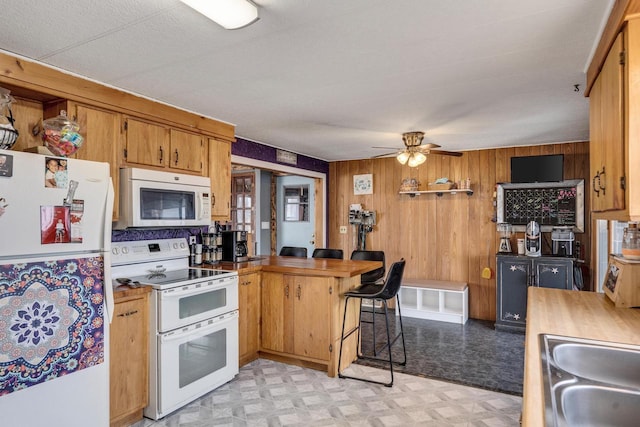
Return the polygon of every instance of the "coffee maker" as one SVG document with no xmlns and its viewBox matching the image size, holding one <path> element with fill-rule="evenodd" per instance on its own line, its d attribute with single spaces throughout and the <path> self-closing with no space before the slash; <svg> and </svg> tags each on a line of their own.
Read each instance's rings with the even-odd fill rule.
<svg viewBox="0 0 640 427">
<path fill-rule="evenodd" d="M 247 232 L 238 230 L 227 230 L 221 232 L 222 236 L 222 261 L 233 262 L 243 262 L 248 260 Z"/>
<path fill-rule="evenodd" d="M 533 257 L 537 257 L 541 256 L 541 230 L 539 224 L 535 221 L 531 221 L 526 225 L 525 240 L 525 255 Z"/>
<path fill-rule="evenodd" d="M 572 227 L 568 226 L 560 226 L 552 228 L 552 251 L 553 255 L 560 256 L 573 257 L 573 246 L 575 238 L 574 232 L 572 231 Z"/>
<path fill-rule="evenodd" d="M 510 253 L 512 252 L 510 240 L 512 232 L 511 224 L 505 223 L 498 223 L 498 230 L 500 234 L 500 238 L 499 251 L 501 253 Z"/>
</svg>

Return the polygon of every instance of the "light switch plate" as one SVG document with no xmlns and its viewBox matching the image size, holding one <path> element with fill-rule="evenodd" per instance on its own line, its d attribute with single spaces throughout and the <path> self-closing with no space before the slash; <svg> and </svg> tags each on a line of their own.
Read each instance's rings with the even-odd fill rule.
<svg viewBox="0 0 640 427">
<path fill-rule="evenodd" d="M 192 244 L 196 244 L 196 236 L 189 236 L 189 242 L 190 246 Z"/>
</svg>

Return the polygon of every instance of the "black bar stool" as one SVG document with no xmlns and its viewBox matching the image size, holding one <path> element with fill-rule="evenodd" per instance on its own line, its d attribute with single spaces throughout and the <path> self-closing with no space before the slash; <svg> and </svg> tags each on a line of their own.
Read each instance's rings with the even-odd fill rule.
<svg viewBox="0 0 640 427">
<path fill-rule="evenodd" d="M 279 256 L 284 256 L 303 257 L 307 258 L 307 248 L 305 247 L 299 247 L 283 246 L 280 251 Z"/>
<path fill-rule="evenodd" d="M 384 282 L 384 277 L 386 269 L 385 259 L 385 255 L 383 251 L 367 250 L 354 250 L 351 255 L 351 260 L 357 260 L 378 261 L 382 262 L 382 267 L 362 274 L 361 277 L 361 284 L 376 284 L 381 286 Z M 371 323 L 373 328 L 373 340 L 374 356 L 377 356 L 376 335 L 376 329 L 375 324 L 376 314 L 384 314 L 384 312 L 377 312 L 375 302 L 373 302 L 371 312 L 371 320 L 360 320 L 364 323 Z M 360 316 L 362 319 L 362 303 L 360 306 Z"/>
<path fill-rule="evenodd" d="M 317 248 L 316 248 L 312 254 L 312 258 L 324 258 L 339 259 L 343 259 L 343 250 L 341 249 L 318 248 Z"/>
<path fill-rule="evenodd" d="M 402 259 L 400 261 L 393 263 L 385 280 L 382 286 L 374 284 L 366 284 L 344 293 L 345 301 L 345 308 L 344 312 L 338 363 L 338 376 L 341 378 L 347 378 L 379 384 L 389 387 L 393 386 L 393 362 L 403 366 L 406 365 L 406 352 L 401 313 L 398 292 L 400 288 L 406 260 Z M 345 326 L 348 303 L 351 298 L 370 299 L 374 301 L 374 306 L 376 301 L 381 301 L 385 313 L 387 343 L 377 351 L 381 351 L 387 348 L 389 357 L 387 359 L 362 355 L 359 347 L 357 357 L 370 360 L 388 361 L 390 370 L 391 380 L 387 383 L 364 378 L 345 375 L 341 374 L 341 369 L 342 349 L 344 340 L 355 332 L 358 333 L 357 343 L 360 344 L 360 335 L 361 321 L 359 317 L 357 325 L 345 334 Z M 398 313 L 398 319 L 400 323 L 400 332 L 392 340 L 389 325 L 389 314 L 387 301 L 395 297 Z M 399 338 L 402 338 L 402 343 L 404 358 L 403 362 L 394 362 L 392 356 L 392 346 Z"/>
</svg>

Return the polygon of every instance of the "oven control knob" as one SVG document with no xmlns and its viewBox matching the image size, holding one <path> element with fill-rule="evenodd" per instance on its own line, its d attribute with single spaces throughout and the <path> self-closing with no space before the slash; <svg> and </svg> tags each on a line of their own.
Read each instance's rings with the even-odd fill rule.
<svg viewBox="0 0 640 427">
<path fill-rule="evenodd" d="M 128 247 L 123 247 L 122 249 L 122 253 L 125 254 L 127 254 L 129 251 Z"/>
<path fill-rule="evenodd" d="M 173 248 L 176 249 L 178 249 L 178 243 L 174 242 L 173 244 Z"/>
<path fill-rule="evenodd" d="M 181 242 L 180 244 L 180 248 L 183 249 L 185 249 L 186 245 L 184 242 Z"/>
<path fill-rule="evenodd" d="M 120 252 L 118 247 L 114 247 L 113 249 L 112 247 L 112 252 L 114 255 L 118 255 L 119 253 Z"/>
</svg>

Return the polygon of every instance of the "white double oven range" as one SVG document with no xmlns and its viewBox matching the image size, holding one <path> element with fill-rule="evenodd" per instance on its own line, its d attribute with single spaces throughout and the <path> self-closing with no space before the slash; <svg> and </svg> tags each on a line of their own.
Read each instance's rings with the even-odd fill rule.
<svg viewBox="0 0 640 427">
<path fill-rule="evenodd" d="M 149 404 L 144 411 L 144 416 L 157 420 L 232 379 L 238 372 L 238 272 L 230 271 L 192 268 L 188 266 L 189 250 L 186 238 L 173 239 L 121 242 L 112 242 L 112 275 L 115 285 L 121 282 L 152 287 L 150 307 L 149 390 Z"/>
</svg>

